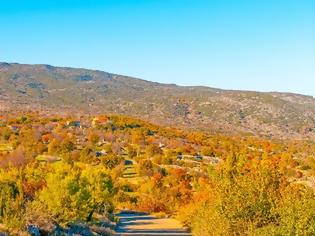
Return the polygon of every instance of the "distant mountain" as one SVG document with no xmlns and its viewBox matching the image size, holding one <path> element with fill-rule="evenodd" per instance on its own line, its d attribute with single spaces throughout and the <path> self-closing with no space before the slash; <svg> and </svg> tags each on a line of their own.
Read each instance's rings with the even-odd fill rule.
<svg viewBox="0 0 315 236">
<path fill-rule="evenodd" d="M 93 70 L 55 67 L 47 65 L 29 65 L 0 63 L 0 111 L 16 109 L 21 110 L 38 110 L 45 112 L 81 114 L 86 113 L 114 113 L 131 115 L 160 124 L 208 130 L 212 132 L 253 134 L 279 138 L 315 138 L 315 99 L 309 96 L 287 93 L 266 93 L 246 91 L 234 91 L 217 89 L 206 87 L 186 87 L 169 84 L 161 84 L 124 76 Z"/>
</svg>

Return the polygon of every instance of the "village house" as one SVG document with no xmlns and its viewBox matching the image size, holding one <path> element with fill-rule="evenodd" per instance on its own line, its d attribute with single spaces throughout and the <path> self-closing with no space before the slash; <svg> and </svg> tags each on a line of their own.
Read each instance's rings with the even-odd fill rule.
<svg viewBox="0 0 315 236">
<path fill-rule="evenodd" d="M 165 144 L 160 142 L 159 144 L 159 148 L 162 150 L 167 146 Z"/>
<path fill-rule="evenodd" d="M 66 125 L 71 128 L 71 127 L 76 128 L 81 128 L 81 122 L 76 120 L 69 120 L 71 121 L 67 121 Z"/>
<path fill-rule="evenodd" d="M 183 160 L 183 154 L 182 153 L 178 153 L 177 158 L 177 160 Z"/>
<path fill-rule="evenodd" d="M 213 165 L 219 164 L 218 163 L 222 160 L 218 157 L 210 156 L 203 156 L 203 160 Z"/>
<path fill-rule="evenodd" d="M 96 151 L 95 153 L 95 157 L 101 157 L 107 155 L 107 152 L 104 150 L 100 151 Z"/>
<path fill-rule="evenodd" d="M 15 125 L 10 125 L 8 126 L 12 132 L 17 133 L 21 130 L 20 129 L 19 126 Z"/>
<path fill-rule="evenodd" d="M 50 143 L 52 139 L 53 138 L 51 134 L 44 134 L 44 136 L 43 134 L 41 138 L 44 145 L 45 143 L 46 145 Z"/>
<path fill-rule="evenodd" d="M 204 157 L 200 154 L 198 153 L 194 155 L 194 158 L 197 160 L 202 160 L 203 158 Z"/>
<path fill-rule="evenodd" d="M 92 121 L 92 127 L 95 127 L 104 125 L 108 124 L 109 120 L 109 118 L 108 117 L 104 115 L 99 115 L 101 116 L 94 117 Z"/>
</svg>

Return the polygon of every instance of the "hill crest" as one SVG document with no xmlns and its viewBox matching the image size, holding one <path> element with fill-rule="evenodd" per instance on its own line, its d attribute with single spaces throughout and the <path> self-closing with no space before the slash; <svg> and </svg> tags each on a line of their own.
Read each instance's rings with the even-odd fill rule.
<svg viewBox="0 0 315 236">
<path fill-rule="evenodd" d="M 112 113 L 129 115 L 160 124 L 188 128 L 208 130 L 209 132 L 238 133 L 267 136 L 277 138 L 287 138 L 302 139 L 315 137 L 315 99 L 310 96 L 291 93 L 243 91 L 235 90 L 225 90 L 201 86 L 180 86 L 172 84 L 163 84 L 96 70 L 89 70 L 80 68 L 58 67 L 47 65 L 30 65 L 1 62 L 0 67 L 0 111 L 11 110 L 36 110 L 46 113 L 66 113 L 87 114 Z"/>
</svg>

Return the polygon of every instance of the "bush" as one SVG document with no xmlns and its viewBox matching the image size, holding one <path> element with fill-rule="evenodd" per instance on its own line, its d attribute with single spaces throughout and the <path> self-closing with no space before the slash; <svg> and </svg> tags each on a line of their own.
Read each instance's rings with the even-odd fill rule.
<svg viewBox="0 0 315 236">
<path fill-rule="evenodd" d="M 111 201 L 113 190 L 113 185 L 110 177 L 105 169 L 101 167 L 93 167 L 85 165 L 81 166 L 76 165 L 72 168 L 68 164 L 65 164 L 55 169 L 55 173 L 49 173 L 46 179 L 47 187 L 40 192 L 38 196 L 41 203 L 46 206 L 47 214 L 52 215 L 53 218 L 61 222 L 65 222 L 73 220 L 91 220 L 93 213 L 98 213 L 105 214 L 108 212 L 112 211 L 112 206 Z"/>
<path fill-rule="evenodd" d="M 231 156 L 217 172 L 220 175 L 213 175 L 211 185 L 213 188 L 207 191 L 208 195 L 203 204 L 198 206 L 186 218 L 190 217 L 192 230 L 195 235 L 315 235 L 315 212 L 314 208 L 315 200 L 315 196 L 314 191 L 300 184 L 290 184 L 285 174 L 287 170 L 280 170 L 281 161 L 269 159 L 258 161 L 249 161 L 242 165 L 238 156 Z"/>
<path fill-rule="evenodd" d="M 20 187 L 16 182 L 8 180 L 1 180 L 0 183 L 0 223 L 4 223 L 7 227 L 20 229 L 22 228 L 24 224 L 23 219 L 23 210 L 22 206 L 23 202 L 23 198 L 22 191 Z"/>
</svg>

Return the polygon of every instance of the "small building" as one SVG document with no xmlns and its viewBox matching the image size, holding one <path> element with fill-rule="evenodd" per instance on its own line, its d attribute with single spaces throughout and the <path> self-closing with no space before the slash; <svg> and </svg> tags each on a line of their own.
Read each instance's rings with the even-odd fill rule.
<svg viewBox="0 0 315 236">
<path fill-rule="evenodd" d="M 198 153 L 199 154 L 194 155 L 194 158 L 197 160 L 202 160 L 203 158 L 203 156 Z"/>
<path fill-rule="evenodd" d="M 110 119 L 105 115 L 101 115 L 94 117 L 92 121 L 92 127 L 95 127 L 101 125 L 101 126 L 103 125 L 107 125 L 110 121 Z"/>
<path fill-rule="evenodd" d="M 9 127 L 12 132 L 17 133 L 21 130 L 20 129 L 19 126 L 15 125 L 10 125 Z"/>
<path fill-rule="evenodd" d="M 183 154 L 182 153 L 178 153 L 177 158 L 177 160 L 183 160 Z"/>
<path fill-rule="evenodd" d="M 101 157 L 107 155 L 107 152 L 104 150 L 100 151 L 96 151 L 95 153 L 95 157 Z"/>
<path fill-rule="evenodd" d="M 53 138 L 51 134 L 46 134 L 42 135 L 41 139 L 44 145 L 45 144 L 49 144 L 51 142 L 52 138 Z"/>
<path fill-rule="evenodd" d="M 92 121 L 92 127 L 95 127 L 100 125 L 104 125 L 108 124 L 109 120 L 109 118 L 108 117 L 104 115 L 99 115 L 101 116 L 94 117 Z"/>
<path fill-rule="evenodd" d="M 203 157 L 204 161 L 206 161 L 211 164 L 213 165 L 217 165 L 221 160 L 219 157 L 211 156 L 205 156 Z"/>
<path fill-rule="evenodd" d="M 70 120 L 72 121 L 67 121 L 67 123 L 66 123 L 68 127 L 81 127 L 81 122 L 76 120 Z"/>
<path fill-rule="evenodd" d="M 165 144 L 160 142 L 159 144 L 159 148 L 162 149 L 166 147 L 166 145 Z"/>
</svg>

